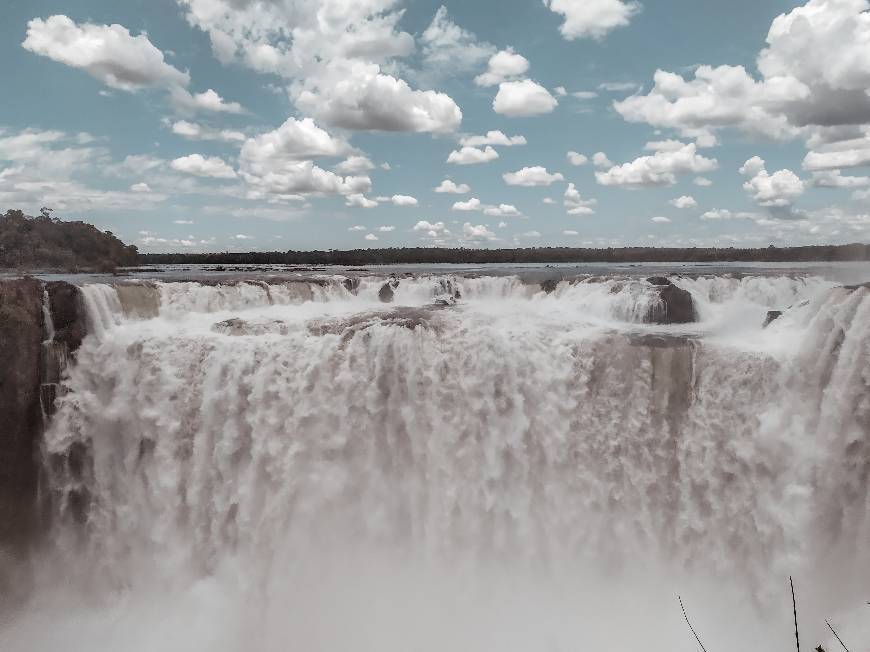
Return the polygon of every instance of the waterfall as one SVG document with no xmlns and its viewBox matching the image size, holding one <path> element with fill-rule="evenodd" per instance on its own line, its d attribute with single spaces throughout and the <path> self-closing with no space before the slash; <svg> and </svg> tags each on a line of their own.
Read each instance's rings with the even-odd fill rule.
<svg viewBox="0 0 870 652">
<path fill-rule="evenodd" d="M 680 590 L 719 647 L 771 645 L 787 634 L 783 579 L 792 574 L 803 588 L 804 619 L 862 604 L 870 572 L 870 290 L 840 288 L 818 277 L 674 278 L 692 294 L 701 320 L 693 325 L 658 326 L 642 323 L 655 298 L 644 281 L 629 277 L 577 277 L 548 288 L 513 277 L 422 276 L 398 279 L 393 304 L 383 304 L 377 294 L 390 277 L 365 277 L 352 289 L 339 277 L 274 283 L 89 285 L 82 287 L 93 331 L 80 348 L 44 443 L 57 518 L 55 545 L 45 565 L 88 596 L 126 596 L 106 639 L 125 649 L 288 649 L 432 649 L 691 649 L 674 597 Z M 84 632 L 83 650 L 110 618 L 102 605 L 78 614 L 58 631 Z M 764 315 L 773 308 L 785 314 L 764 329 Z M 158 623 L 174 635 L 171 641 L 148 629 Z"/>
</svg>

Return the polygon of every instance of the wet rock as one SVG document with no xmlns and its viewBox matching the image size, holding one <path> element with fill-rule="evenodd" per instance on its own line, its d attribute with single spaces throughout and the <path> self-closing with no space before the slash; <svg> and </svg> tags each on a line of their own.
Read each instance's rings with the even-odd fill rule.
<svg viewBox="0 0 870 652">
<path fill-rule="evenodd" d="M 394 299 L 394 291 L 393 287 L 389 281 L 383 285 L 380 289 L 378 295 L 381 302 L 386 303 L 392 303 Z"/>
<path fill-rule="evenodd" d="M 360 280 L 357 276 L 353 278 L 345 278 L 342 282 L 343 287 L 349 292 L 355 295 L 356 294 L 360 284 Z"/>
<path fill-rule="evenodd" d="M 81 291 L 77 286 L 64 282 L 52 282 L 47 284 L 46 289 L 48 293 L 51 316 L 55 331 L 55 341 L 66 345 L 68 354 L 76 353 L 87 332 L 86 315 Z"/>
<path fill-rule="evenodd" d="M 41 347 L 45 334 L 42 308 L 43 286 L 38 280 L 31 278 L 0 281 L 0 414 L 2 418 L 0 429 L 0 545 L 20 546 L 29 541 L 35 532 L 38 523 L 36 443 L 42 431 L 42 415 L 40 405 L 40 391 Z"/>
<path fill-rule="evenodd" d="M 778 310 L 772 310 L 768 311 L 762 328 L 765 328 L 771 324 L 775 320 L 782 316 L 783 312 Z"/>
<path fill-rule="evenodd" d="M 541 290 L 547 294 L 553 293 L 557 288 L 560 281 L 557 279 L 549 279 L 544 281 L 540 284 Z"/>
<path fill-rule="evenodd" d="M 245 320 L 238 318 L 232 318 L 227 320 L 214 324 L 211 329 L 214 332 L 232 336 L 238 336 L 248 334 L 249 329 L 248 324 Z"/>
<path fill-rule="evenodd" d="M 647 282 L 654 286 L 669 286 L 673 284 L 668 278 L 660 276 L 647 278 Z"/>
<path fill-rule="evenodd" d="M 660 303 L 651 309 L 646 319 L 647 323 L 662 324 L 680 324 L 696 322 L 697 317 L 691 293 L 670 283 L 664 286 L 655 286 L 655 290 L 659 293 Z"/>
</svg>

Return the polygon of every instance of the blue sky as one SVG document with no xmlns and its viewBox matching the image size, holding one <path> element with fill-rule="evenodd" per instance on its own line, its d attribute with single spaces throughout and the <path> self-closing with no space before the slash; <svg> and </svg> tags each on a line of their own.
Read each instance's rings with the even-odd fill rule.
<svg viewBox="0 0 870 652">
<path fill-rule="evenodd" d="M 469 247 L 675 245 L 755 246 L 866 241 L 870 222 L 870 96 L 870 5 L 867 0 L 754 1 L 642 0 L 134 0 L 121 3 L 102 0 L 7 0 L 0 12 L 0 72 L 5 96 L 0 111 L 0 209 L 52 207 L 62 219 L 86 219 L 149 251 L 344 248 L 394 246 L 465 246 Z"/>
</svg>

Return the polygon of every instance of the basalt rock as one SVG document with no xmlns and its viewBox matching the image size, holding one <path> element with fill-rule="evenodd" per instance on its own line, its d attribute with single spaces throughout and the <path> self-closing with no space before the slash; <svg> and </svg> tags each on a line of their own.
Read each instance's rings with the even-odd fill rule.
<svg viewBox="0 0 870 652">
<path fill-rule="evenodd" d="M 540 284 L 541 290 L 547 294 L 550 294 L 554 292 L 558 286 L 560 280 L 556 279 L 549 279 L 544 281 Z"/>
<path fill-rule="evenodd" d="M 47 284 L 46 289 L 48 293 L 50 309 L 55 331 L 54 341 L 67 345 L 68 353 L 74 353 L 79 347 L 86 333 L 86 314 L 80 289 L 76 286 L 63 282 L 53 282 Z"/>
<path fill-rule="evenodd" d="M 649 311 L 646 322 L 657 324 L 678 324 L 691 323 L 698 320 L 691 293 L 669 282 L 668 285 L 654 285 L 655 291 L 659 293 L 660 302 Z"/>
<path fill-rule="evenodd" d="M 350 293 L 355 295 L 356 294 L 360 284 L 360 279 L 357 277 L 349 278 L 351 277 L 343 279 L 342 284 L 345 289 Z"/>
<path fill-rule="evenodd" d="M 647 279 L 647 282 L 654 286 L 669 286 L 673 283 L 666 277 L 657 276 L 655 277 L 651 277 Z"/>
<path fill-rule="evenodd" d="M 782 311 L 775 310 L 768 311 L 762 328 L 765 328 L 771 324 L 771 323 L 783 315 Z"/>
<path fill-rule="evenodd" d="M 399 287 L 400 281 L 393 277 L 391 280 L 385 283 L 380 289 L 378 295 L 381 302 L 386 303 L 392 303 L 394 299 L 394 290 Z"/>
<path fill-rule="evenodd" d="M 33 277 L 0 282 L 0 413 L 2 420 L 0 431 L 0 547 L 19 548 L 33 537 L 38 524 L 36 499 L 37 495 L 38 473 L 36 446 L 43 427 L 40 403 L 40 377 L 42 344 L 45 334 L 42 307 L 43 285 Z"/>
</svg>

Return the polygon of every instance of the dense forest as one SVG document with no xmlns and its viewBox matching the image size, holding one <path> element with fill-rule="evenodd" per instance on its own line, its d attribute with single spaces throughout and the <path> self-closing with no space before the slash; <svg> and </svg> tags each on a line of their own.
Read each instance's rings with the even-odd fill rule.
<svg viewBox="0 0 870 652">
<path fill-rule="evenodd" d="M 136 265 L 138 261 L 137 247 L 126 245 L 110 232 L 103 232 L 86 222 L 63 221 L 51 217 L 50 209 L 43 209 L 38 217 L 29 217 L 19 210 L 10 210 L 0 216 L 0 268 L 29 269 L 58 269 L 68 271 L 112 271 L 118 267 Z"/>
<path fill-rule="evenodd" d="M 448 263 L 498 263 L 503 264 L 526 263 L 580 263 L 601 262 L 620 263 L 643 262 L 762 262 L 863 261 L 870 260 L 870 245 L 851 244 L 839 246 L 771 247 L 756 249 L 719 248 L 663 248 L 641 247 L 595 249 L 559 247 L 546 247 L 511 249 L 421 248 L 402 248 L 314 251 L 232 253 L 178 254 L 142 254 L 139 259 L 142 264 L 203 264 L 226 265 L 257 264 L 346 265 L 350 266 L 415 263 L 429 264 Z"/>
</svg>

